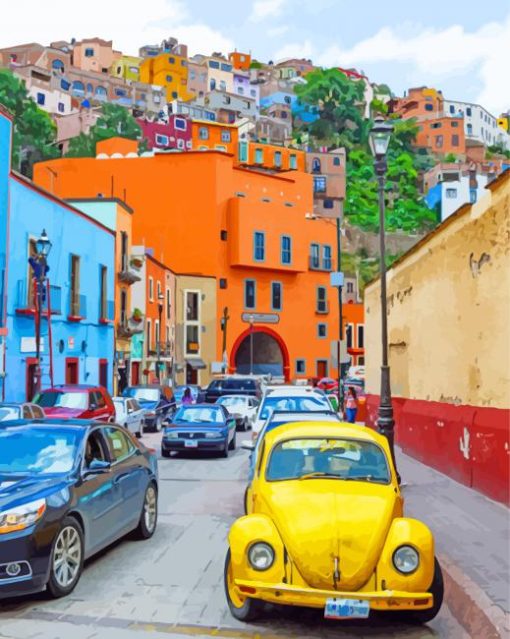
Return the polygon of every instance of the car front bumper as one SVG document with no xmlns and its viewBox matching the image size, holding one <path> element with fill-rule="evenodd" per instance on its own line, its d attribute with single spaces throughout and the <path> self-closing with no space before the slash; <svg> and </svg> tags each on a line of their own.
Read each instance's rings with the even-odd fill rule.
<svg viewBox="0 0 510 639">
<path fill-rule="evenodd" d="M 374 591 L 334 591 L 295 586 L 283 583 L 274 584 L 258 581 L 235 579 L 235 584 L 241 595 L 277 604 L 320 608 L 324 608 L 328 599 L 352 599 L 369 601 L 371 610 L 424 610 L 433 607 L 433 594 L 425 592 L 418 593 L 403 591 L 388 590 Z"/>
<path fill-rule="evenodd" d="M 224 437 L 220 438 L 203 438 L 190 440 L 182 438 L 176 439 L 162 439 L 162 450 L 166 452 L 177 451 L 187 451 L 191 452 L 195 450 L 223 451 L 226 445 L 226 441 Z M 196 446 L 185 445 L 190 441 L 196 442 Z"/>
</svg>

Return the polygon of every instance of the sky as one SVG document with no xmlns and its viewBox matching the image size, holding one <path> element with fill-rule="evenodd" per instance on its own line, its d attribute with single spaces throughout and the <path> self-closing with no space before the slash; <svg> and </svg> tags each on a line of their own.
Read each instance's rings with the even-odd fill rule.
<svg viewBox="0 0 510 639">
<path fill-rule="evenodd" d="M 54 40 L 97 36 L 114 41 L 114 46 L 125 53 L 136 54 L 140 45 L 157 43 L 172 35 L 188 45 L 190 54 L 237 50 L 249 52 L 260 61 L 278 61 L 287 57 L 308 57 L 321 66 L 355 67 L 375 82 L 388 84 L 397 96 L 410 87 L 426 85 L 441 89 L 446 98 L 480 103 L 495 115 L 510 109 L 510 0 L 430 0 L 418 2 L 411 0 L 280 0 L 154 0 L 143 3 L 138 0 L 89 0 L 85 3 L 66 0 L 18 0 L 4 4 L 0 34 L 0 48 L 27 42 L 46 44 Z"/>
</svg>

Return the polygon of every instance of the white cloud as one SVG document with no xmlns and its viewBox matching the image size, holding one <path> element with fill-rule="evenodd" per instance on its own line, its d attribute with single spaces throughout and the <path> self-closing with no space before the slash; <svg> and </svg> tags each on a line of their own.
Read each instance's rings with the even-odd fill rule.
<svg viewBox="0 0 510 639">
<path fill-rule="evenodd" d="M 277 50 L 274 56 L 275 61 L 285 60 L 291 58 L 311 58 L 314 50 L 312 44 L 308 39 L 304 42 L 300 43 L 289 43 Z"/>
<path fill-rule="evenodd" d="M 273 18 L 281 15 L 288 0 L 255 0 L 249 20 L 253 22 L 257 22 L 262 21 L 268 18 Z"/>
<path fill-rule="evenodd" d="M 488 23 L 479 27 L 476 31 L 468 32 L 461 26 L 455 25 L 442 30 L 428 29 L 404 37 L 401 32 L 389 27 L 382 28 L 373 36 L 357 43 L 351 49 L 343 49 L 335 45 L 318 54 L 314 60 L 317 64 L 327 66 L 339 65 L 360 67 L 365 64 L 378 63 L 406 63 L 412 65 L 412 80 L 416 85 L 440 83 L 451 77 L 472 73 L 472 81 L 477 83 L 478 87 L 476 100 L 496 114 L 508 108 L 510 95 L 506 80 L 508 76 L 508 44 L 510 40 L 510 14 L 507 19 L 500 23 Z M 461 95 L 449 95 L 445 92 L 447 98 L 462 99 Z"/>
<path fill-rule="evenodd" d="M 268 29 L 267 34 L 270 37 L 275 37 L 280 36 L 288 32 L 290 26 L 286 25 L 282 25 L 272 28 Z"/>
</svg>

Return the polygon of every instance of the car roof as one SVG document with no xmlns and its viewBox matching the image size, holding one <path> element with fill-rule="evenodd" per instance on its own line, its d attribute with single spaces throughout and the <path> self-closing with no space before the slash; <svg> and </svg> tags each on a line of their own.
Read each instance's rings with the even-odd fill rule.
<svg viewBox="0 0 510 639">
<path fill-rule="evenodd" d="M 52 391 L 61 391 L 65 392 L 74 391 L 100 390 L 104 390 L 103 387 L 97 385 L 75 384 L 60 384 L 62 385 L 57 385 L 43 389 L 41 392 Z"/>
<path fill-rule="evenodd" d="M 322 390 L 320 389 L 301 387 L 291 386 L 287 386 L 281 389 L 271 388 L 267 389 L 265 396 L 283 396 L 281 397 L 290 396 L 301 396 L 305 397 L 308 395 L 318 395 L 323 396 L 324 394 Z"/>
<path fill-rule="evenodd" d="M 387 439 L 369 428 L 344 422 L 340 422 L 342 429 L 338 430 L 338 422 L 334 423 L 325 421 L 319 419 L 315 421 L 290 423 L 272 430 L 267 433 L 265 437 L 267 445 L 271 446 L 284 440 L 297 438 L 315 438 L 320 437 L 329 438 L 336 438 L 340 436 L 349 439 L 354 439 L 363 440 L 376 443 L 382 446 L 387 454 L 389 453 Z"/>
<path fill-rule="evenodd" d="M 100 422 L 84 419 L 60 419 L 48 418 L 43 420 L 37 419 L 25 419 L 11 420 L 0 422 L 0 428 L 23 427 L 27 426 L 34 427 L 42 427 L 46 428 L 54 426 L 61 426 L 65 428 L 78 429 L 82 430 L 100 424 Z"/>
</svg>

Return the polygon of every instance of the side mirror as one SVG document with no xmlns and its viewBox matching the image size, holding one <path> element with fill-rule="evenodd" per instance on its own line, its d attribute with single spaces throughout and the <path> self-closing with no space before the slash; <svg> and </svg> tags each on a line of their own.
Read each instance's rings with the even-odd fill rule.
<svg viewBox="0 0 510 639">
<path fill-rule="evenodd" d="M 247 440 L 246 440 L 241 443 L 241 448 L 251 451 L 254 451 L 255 449 L 255 442 Z"/>
<path fill-rule="evenodd" d="M 107 461 L 94 458 L 86 469 L 85 471 L 85 475 L 88 476 L 103 474 L 109 472 L 111 469 L 111 464 Z"/>
<path fill-rule="evenodd" d="M 89 406 L 89 410 L 96 410 L 98 408 L 97 404 L 93 403 L 90 403 Z"/>
</svg>

